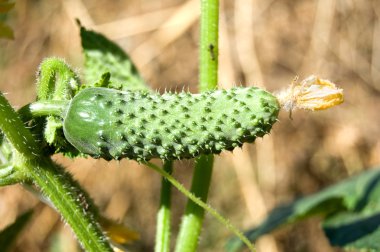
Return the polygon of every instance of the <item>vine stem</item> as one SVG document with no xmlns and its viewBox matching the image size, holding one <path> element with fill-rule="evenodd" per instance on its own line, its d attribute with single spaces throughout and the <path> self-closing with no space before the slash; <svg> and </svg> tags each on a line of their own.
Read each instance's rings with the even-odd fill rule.
<svg viewBox="0 0 380 252">
<path fill-rule="evenodd" d="M 209 90 L 213 90 L 217 88 L 218 74 L 218 32 L 219 10 L 219 0 L 201 0 L 200 44 L 200 60 L 199 89 L 201 93 Z M 185 214 L 182 221 L 176 245 L 176 251 L 180 252 L 185 251 L 193 252 L 197 250 L 199 239 L 204 218 L 204 209 L 191 200 L 189 200 L 186 207 Z M 196 159 L 193 176 L 191 191 L 195 196 L 200 198 L 202 202 L 207 202 L 208 194 L 210 185 L 213 166 L 213 155 L 201 156 Z"/>
<path fill-rule="evenodd" d="M 2 93 L 0 91 L 0 128 L 12 145 L 14 149 L 14 155 L 13 162 L 16 169 L 27 177 L 40 188 L 43 194 L 50 200 L 66 222 L 70 225 L 84 249 L 87 251 L 113 251 L 100 228 L 96 220 L 97 215 L 96 210 L 93 205 L 87 194 L 80 188 L 78 183 L 62 168 L 53 162 L 50 157 L 46 157 L 30 132 L 25 127 L 19 116 L 13 109 Z"/>
<path fill-rule="evenodd" d="M 155 248 L 155 252 L 170 252 L 170 242 L 171 220 L 171 185 L 167 178 L 163 176 L 161 184 L 161 191 L 160 206 L 157 214 L 156 237 Z M 171 174 L 173 170 L 173 161 L 165 161 L 164 166 L 163 164 L 163 169 L 167 174 Z"/>
<path fill-rule="evenodd" d="M 186 196 L 190 200 L 200 208 L 209 213 L 213 216 L 223 225 L 232 232 L 240 239 L 244 242 L 251 251 L 256 251 L 252 244 L 246 236 L 237 228 L 233 225 L 226 219 L 216 210 L 209 205 L 203 201 L 198 197 L 188 190 L 179 182 L 171 175 L 163 169 L 149 162 L 143 163 L 148 167 L 159 173 L 161 175 L 168 181 L 178 190 Z M 180 251 L 189 251 L 189 248 L 184 248 Z"/>
<path fill-rule="evenodd" d="M 200 92 L 203 92 L 216 89 L 218 84 L 218 61 L 219 45 L 218 41 L 219 25 L 219 0 L 201 0 L 201 21 L 200 46 L 200 63 L 199 82 L 199 86 Z"/>
<path fill-rule="evenodd" d="M 60 101 L 56 100 L 50 100 L 48 101 L 39 101 L 32 103 L 28 104 L 21 108 L 18 112 L 24 118 L 29 119 L 35 117 L 45 116 L 49 116 L 53 115 L 62 117 L 67 106 L 68 106 L 69 102 L 64 100 Z"/>
</svg>

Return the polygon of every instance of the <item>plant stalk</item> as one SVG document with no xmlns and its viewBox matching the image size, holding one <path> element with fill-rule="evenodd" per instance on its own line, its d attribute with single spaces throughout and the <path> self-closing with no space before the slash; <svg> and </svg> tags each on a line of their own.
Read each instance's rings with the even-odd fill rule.
<svg viewBox="0 0 380 252">
<path fill-rule="evenodd" d="M 161 187 L 161 191 L 160 206 L 157 216 L 156 237 L 155 248 L 155 252 L 170 252 L 170 243 L 171 221 L 171 183 L 164 177 L 162 177 Z M 163 166 L 163 169 L 166 173 L 171 174 L 173 170 L 173 161 L 166 161 Z"/>
<path fill-rule="evenodd" d="M 216 89 L 218 80 L 218 33 L 219 11 L 219 0 L 201 0 L 200 55 L 200 73 L 199 88 L 200 92 Z M 189 199 L 186 208 L 184 217 L 182 221 L 176 247 L 177 252 L 187 251 L 192 252 L 197 250 L 200 233 L 204 218 L 204 209 Z M 203 202 L 207 202 L 208 193 L 211 181 L 213 162 L 213 155 L 197 157 L 194 170 L 191 191 L 196 197 L 200 198 Z"/>
<path fill-rule="evenodd" d="M 68 106 L 69 102 L 69 101 L 56 101 L 49 100 L 51 101 L 39 101 L 32 103 L 28 104 L 21 108 L 18 112 L 22 117 L 25 121 L 34 117 L 46 116 L 50 116 L 53 115 L 62 117 L 67 106 Z"/>
<path fill-rule="evenodd" d="M 148 167 L 159 173 L 164 178 L 168 181 L 179 191 L 201 208 L 208 212 L 220 222 L 224 226 L 237 236 L 251 251 L 255 251 L 253 246 L 246 236 L 238 229 L 234 226 L 226 219 L 216 210 L 196 196 L 188 190 L 179 182 L 171 175 L 164 170 L 150 162 L 143 163 Z M 191 248 L 183 248 L 183 251 L 190 251 Z"/>
</svg>

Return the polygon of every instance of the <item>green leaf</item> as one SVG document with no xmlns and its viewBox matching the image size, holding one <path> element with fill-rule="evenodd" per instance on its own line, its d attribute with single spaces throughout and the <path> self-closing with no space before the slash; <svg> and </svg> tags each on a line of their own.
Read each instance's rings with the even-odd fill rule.
<svg viewBox="0 0 380 252">
<path fill-rule="evenodd" d="M 9 251 L 9 250 L 19 234 L 26 225 L 31 217 L 33 212 L 31 211 L 27 211 L 27 212 L 19 216 L 14 223 L 4 229 L 0 234 L 0 245 L 1 251 L 6 252 L 4 251 Z"/>
<path fill-rule="evenodd" d="M 102 74 L 100 78 L 100 80 L 98 80 L 98 82 L 93 85 L 96 87 L 106 87 L 110 86 L 110 82 L 111 74 L 109 72 L 105 72 L 107 73 Z"/>
<path fill-rule="evenodd" d="M 14 39 L 14 37 L 13 30 L 7 25 L 2 22 L 0 22 L 0 38 L 10 39 Z"/>
<path fill-rule="evenodd" d="M 318 215 L 327 216 L 326 221 L 324 224 L 324 229 L 333 246 L 334 245 L 367 249 L 376 247 L 370 241 L 380 241 L 380 200 L 380 169 L 372 169 L 338 183 L 310 196 L 296 200 L 292 203 L 275 208 L 260 225 L 246 232 L 246 234 L 252 242 L 261 236 L 272 231 L 280 226 L 302 220 L 308 217 Z M 242 242 L 236 239 L 231 239 L 227 244 L 227 251 L 236 251 L 242 247 Z M 353 227 L 357 229 L 355 234 L 350 233 Z M 376 236 L 376 239 L 371 238 L 372 234 Z M 351 234 L 349 239 L 347 233 Z M 376 225 L 373 220 L 377 221 Z"/>
<path fill-rule="evenodd" d="M 108 87 L 123 90 L 147 90 L 148 88 L 138 72 L 135 66 L 127 54 L 117 45 L 101 34 L 87 30 L 81 26 L 80 29 L 80 33 L 82 41 L 82 45 L 85 58 L 85 68 L 84 72 L 85 76 L 86 86 L 92 85 L 102 79 L 101 75 L 108 72 L 111 74 L 110 82 Z"/>
<path fill-rule="evenodd" d="M 378 210 L 377 213 L 367 216 L 365 214 L 356 212 L 344 212 L 337 214 L 323 222 L 323 229 L 331 244 L 334 246 L 344 247 L 346 249 L 361 249 L 373 251 L 380 251 L 380 214 Z"/>
<path fill-rule="evenodd" d="M 376 251 L 380 251 L 380 192 L 380 181 L 378 177 L 373 177 L 373 180 L 367 185 L 367 189 L 365 193 L 352 211 L 343 211 L 328 217 L 323 223 L 323 228 L 332 245 L 343 247 L 349 249 L 368 249 Z"/>
</svg>

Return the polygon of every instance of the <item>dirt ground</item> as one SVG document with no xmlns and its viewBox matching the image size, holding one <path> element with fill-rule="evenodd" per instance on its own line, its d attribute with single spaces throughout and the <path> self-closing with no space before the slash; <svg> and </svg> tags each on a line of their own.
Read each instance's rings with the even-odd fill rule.
<svg viewBox="0 0 380 252">
<path fill-rule="evenodd" d="M 287 112 L 283 111 L 271 134 L 231 153 L 223 153 L 216 158 L 209 203 L 243 230 L 260 222 L 274 206 L 317 191 L 360 171 L 380 165 L 380 29 L 380 1 L 372 0 L 268 0 L 264 1 L 246 0 L 225 0 L 221 2 L 220 25 L 220 51 L 219 82 L 221 89 L 236 86 L 258 86 L 274 92 L 288 86 L 297 74 L 302 79 L 312 74 L 331 80 L 344 89 L 345 103 L 330 110 L 318 112 L 295 111 L 291 121 Z M 43 58 L 53 56 L 63 57 L 80 72 L 83 61 L 80 45 L 79 29 L 74 21 L 77 17 L 85 27 L 104 33 L 128 52 L 148 84 L 155 90 L 187 90 L 197 92 L 200 0 L 142 0 L 93 1 L 87 0 L 31 1 L 19 0 L 5 21 L 14 28 L 15 37 L 13 41 L 0 40 L 0 89 L 16 108 L 35 100 L 35 72 Z M 133 161 L 107 162 L 103 160 L 85 159 L 70 160 L 56 155 L 57 161 L 67 167 L 88 191 L 105 216 L 124 223 L 141 234 L 141 238 L 134 246 L 135 250 L 152 251 L 154 247 L 155 215 L 158 205 L 160 185 L 159 175 Z M 0 188 L 0 229 L 13 222 L 18 215 L 30 208 L 36 209 L 33 218 L 17 241 L 14 251 L 50 251 L 50 247 L 58 241 L 65 242 L 65 251 L 79 251 L 70 229 L 61 222 L 59 215 L 19 185 Z M 258 245 L 259 251 L 288 252 L 331 252 L 340 250 L 330 246 L 320 227 L 318 217 L 284 228 L 259 240 Z M 213 218 L 207 214 L 199 251 L 221 251 L 226 239 L 232 235 Z M 176 161 L 174 175 L 188 187 L 191 180 L 193 161 Z M 176 234 L 186 200 L 182 195 L 173 189 L 173 229 Z"/>
</svg>

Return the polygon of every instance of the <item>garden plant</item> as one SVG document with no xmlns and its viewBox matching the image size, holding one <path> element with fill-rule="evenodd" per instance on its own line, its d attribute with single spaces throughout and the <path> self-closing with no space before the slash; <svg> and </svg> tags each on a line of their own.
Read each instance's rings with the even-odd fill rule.
<svg viewBox="0 0 380 252">
<path fill-rule="evenodd" d="M 244 244 L 250 251 L 256 251 L 253 243 L 258 237 L 271 231 L 282 224 L 293 222 L 315 214 L 324 214 L 326 218 L 323 227 L 332 244 L 339 246 L 379 250 L 379 246 L 374 241 L 378 235 L 368 231 L 358 231 L 348 238 L 350 226 L 345 228 L 336 226 L 354 219 L 363 218 L 363 225 L 369 224 L 364 218 L 378 209 L 369 203 L 376 195 L 376 191 L 370 191 L 369 185 L 378 183 L 379 172 L 375 170 L 343 182 L 312 196 L 301 199 L 292 204 L 275 209 L 261 225 L 250 230 L 243 234 L 223 216 L 206 203 L 211 179 L 214 155 L 237 148 L 269 133 L 282 108 L 291 118 L 293 109 L 304 109 L 312 111 L 327 109 L 343 102 L 343 91 L 330 81 L 316 76 L 311 76 L 301 81 L 295 80 L 282 91 L 273 93 L 256 87 L 235 87 L 231 89 L 218 89 L 218 26 L 219 0 L 201 0 L 199 94 L 194 94 L 185 91 L 160 93 L 150 90 L 125 52 L 101 34 L 88 30 L 78 22 L 85 60 L 83 81 L 64 59 L 52 57 L 44 59 L 40 65 L 37 76 L 37 100 L 17 110 L 13 109 L 4 95 L 0 93 L 0 184 L 4 186 L 19 183 L 40 196 L 43 201 L 55 208 L 72 230 L 83 249 L 87 251 L 111 251 L 124 245 L 114 237 L 124 233 L 105 228 L 104 224 L 115 225 L 101 216 L 91 198 L 65 169 L 51 159 L 52 154 L 61 153 L 71 158 L 90 157 L 111 160 L 130 159 L 145 165 L 162 175 L 160 208 L 157 213 L 157 225 L 155 251 L 170 251 L 171 186 L 175 187 L 187 197 L 188 201 L 175 246 L 175 251 L 197 251 L 205 210 L 213 216 L 236 236 L 227 243 L 226 250 L 233 251 L 241 249 Z M 174 160 L 196 158 L 191 189 L 189 191 L 171 175 Z M 8 237 L 11 230 L 14 235 L 8 238 L 0 238 L 2 248 L 6 249 L 31 214 L 27 213 L 0 234 L 3 237 Z M 162 159 L 162 167 L 153 164 L 150 159 Z M 368 201 L 363 201 L 364 194 L 368 197 Z"/>
</svg>

